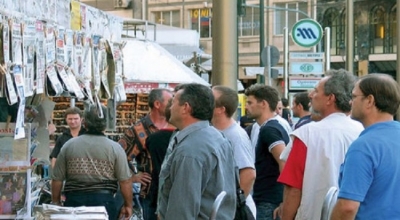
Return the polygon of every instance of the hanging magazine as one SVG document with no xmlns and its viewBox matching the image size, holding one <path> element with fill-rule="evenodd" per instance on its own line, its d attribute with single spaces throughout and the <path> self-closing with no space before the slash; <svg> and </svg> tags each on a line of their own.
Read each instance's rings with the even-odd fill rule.
<svg viewBox="0 0 400 220">
<path fill-rule="evenodd" d="M 46 80 L 46 91 L 48 96 L 60 96 L 63 92 L 64 91 L 61 82 L 60 82 L 54 65 L 51 65 L 47 67 L 46 72 L 47 77 Z"/>
<path fill-rule="evenodd" d="M 68 67 L 72 67 L 73 63 L 73 51 L 74 41 L 73 43 L 74 37 L 74 33 L 72 30 L 68 29 L 65 32 L 65 60 L 66 64 Z"/>
<path fill-rule="evenodd" d="M 20 65 L 13 65 L 11 69 L 11 72 L 14 78 L 14 80 L 19 98 L 19 105 L 17 115 L 14 135 L 14 139 L 20 139 L 25 137 L 24 118 L 25 120 L 25 104 L 26 100 L 25 95 L 24 81 L 24 77 L 22 71 L 22 66 Z"/>
<path fill-rule="evenodd" d="M 5 76 L 5 78 L 3 82 L 4 86 L 3 84 L 5 95 L 6 97 L 9 105 L 12 105 L 18 102 L 18 96 L 16 90 L 14 86 L 14 81 L 10 73 L 11 69 L 11 67 L 7 67 L 7 69 L 4 76 Z"/>
<path fill-rule="evenodd" d="M 45 40 L 44 27 L 44 23 L 45 22 L 37 20 L 39 21 L 36 21 L 36 38 L 35 42 L 36 54 L 36 76 L 35 81 L 36 93 L 39 94 L 44 93 L 45 68 L 46 70 L 45 55 Z"/>
<path fill-rule="evenodd" d="M 54 26 L 50 24 L 47 23 L 45 27 L 45 44 L 46 44 L 45 48 L 45 52 L 46 68 L 56 61 L 55 41 L 54 28 Z"/>
<path fill-rule="evenodd" d="M 97 35 L 93 35 L 92 38 L 92 69 L 92 79 L 93 89 L 95 92 L 96 94 L 100 89 L 101 84 L 100 71 L 99 61 L 100 59 L 100 42 L 101 36 Z"/>
<path fill-rule="evenodd" d="M 65 28 L 61 27 L 58 27 L 56 37 L 56 61 L 59 61 L 63 63 L 66 63 L 65 52 Z"/>
<path fill-rule="evenodd" d="M 126 94 L 123 79 L 123 61 L 122 44 L 113 42 L 115 43 L 112 43 L 112 48 L 114 60 L 115 70 L 115 86 L 113 92 L 113 98 L 114 98 L 116 102 L 125 102 L 126 100 Z"/>
<path fill-rule="evenodd" d="M 9 26 L 7 21 L 3 21 L 1 24 L 1 58 L 1 64 L 7 65 L 11 60 L 10 59 L 10 31 Z"/>
<path fill-rule="evenodd" d="M 36 29 L 35 24 L 36 26 L 36 20 L 34 19 L 25 19 L 25 21 L 22 27 L 23 27 L 23 64 L 24 64 L 23 68 L 23 72 L 25 83 L 24 81 L 25 95 L 27 97 L 32 96 L 34 92 L 34 67 L 35 47 Z"/>
<path fill-rule="evenodd" d="M 11 31 L 11 58 L 12 62 L 18 64 L 22 64 L 22 40 L 21 23 L 17 20 L 19 19 L 12 19 L 14 20 L 10 20 L 11 25 L 10 26 L 12 27 Z"/>
</svg>

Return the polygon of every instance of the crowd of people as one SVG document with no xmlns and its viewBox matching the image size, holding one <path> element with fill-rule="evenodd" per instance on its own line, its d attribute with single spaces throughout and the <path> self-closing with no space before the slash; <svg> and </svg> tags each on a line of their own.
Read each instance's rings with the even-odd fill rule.
<svg viewBox="0 0 400 220">
<path fill-rule="evenodd" d="M 338 200 L 334 207 L 330 207 L 332 220 L 345 219 L 400 219 L 400 208 L 396 207 L 400 199 L 400 190 L 396 189 L 400 181 L 400 161 L 396 158 L 400 153 L 400 124 L 394 118 L 400 104 L 400 87 L 390 76 L 382 74 L 370 74 L 357 79 L 352 73 L 342 70 L 328 70 L 312 91 L 294 94 L 290 110 L 287 99 L 281 99 L 277 90 L 271 86 L 256 84 L 246 89 L 246 118 L 241 127 L 233 118 L 238 106 L 237 92 L 225 86 L 208 87 L 200 84 L 179 84 L 174 91 L 155 89 L 149 93 L 149 114 L 127 129 L 118 144 L 104 136 L 106 119 L 100 116 L 98 107 L 92 105 L 83 115 L 75 109 L 66 110 L 65 117 L 70 127 L 57 142 L 55 151 L 51 155 L 54 167 L 52 175 L 52 204 L 61 205 L 61 192 L 64 184 L 65 206 L 105 206 L 110 219 L 128 219 L 132 214 L 132 184 L 140 183 L 140 202 L 145 220 L 166 219 L 180 220 L 195 219 L 210 219 L 215 199 L 223 191 L 227 192 L 217 214 L 217 219 L 238 219 L 238 196 L 237 187 L 241 189 L 253 219 L 267 220 L 278 219 L 318 220 L 323 218 L 322 208 L 328 191 L 333 187 L 338 188 Z M 299 120 L 293 124 L 290 112 Z"/>
</svg>

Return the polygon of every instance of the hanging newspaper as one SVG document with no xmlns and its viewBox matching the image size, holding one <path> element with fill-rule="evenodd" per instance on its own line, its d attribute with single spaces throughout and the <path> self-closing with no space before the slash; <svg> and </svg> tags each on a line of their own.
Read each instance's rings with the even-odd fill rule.
<svg viewBox="0 0 400 220">
<path fill-rule="evenodd" d="M 93 63 L 92 70 L 92 79 L 93 89 L 96 95 L 98 91 L 100 91 L 101 80 L 100 75 L 100 65 L 99 67 L 100 54 L 99 49 L 101 36 L 99 35 L 93 35 L 92 38 L 92 65 Z"/>
<path fill-rule="evenodd" d="M 16 90 L 14 86 L 14 81 L 10 73 L 11 72 L 11 68 L 9 65 L 5 73 L 5 79 L 3 82 L 5 90 L 5 95 L 7 99 L 9 105 L 12 105 L 18 102 L 18 96 Z"/>
<path fill-rule="evenodd" d="M 50 65 L 54 63 L 56 59 L 55 43 L 54 26 L 50 24 L 47 23 L 45 26 L 45 52 L 46 68 Z"/>
<path fill-rule="evenodd" d="M 92 74 L 91 76 L 92 70 L 92 51 L 90 45 L 90 38 L 84 38 L 83 51 L 83 70 L 84 86 L 84 90 L 86 94 L 87 97 L 91 103 L 92 104 L 94 104 L 93 96 L 91 86 Z"/>
<path fill-rule="evenodd" d="M 35 42 L 36 52 L 36 77 L 35 81 L 36 93 L 41 95 L 44 91 L 45 70 L 46 69 L 45 58 L 45 48 L 44 50 L 45 44 L 45 43 L 44 22 L 40 20 L 36 21 L 36 38 Z"/>
<path fill-rule="evenodd" d="M 74 65 L 73 69 L 74 73 L 77 78 L 82 79 L 84 78 L 83 65 L 83 42 L 85 38 L 84 33 L 82 32 L 76 32 L 75 37 L 74 55 Z"/>
<path fill-rule="evenodd" d="M 48 96 L 58 96 L 62 94 L 64 90 L 62 85 L 58 78 L 56 70 L 54 65 L 49 65 L 51 66 L 47 67 L 46 72 L 47 77 L 46 80 L 46 91 Z"/>
<path fill-rule="evenodd" d="M 18 64 L 22 64 L 22 42 L 21 23 L 17 20 L 19 19 L 12 19 L 14 20 L 10 20 L 11 25 L 10 26 L 12 27 L 11 31 L 11 59 L 13 63 Z"/>
<path fill-rule="evenodd" d="M 57 13 L 56 17 L 57 19 L 56 21 L 58 25 L 68 28 L 70 27 L 70 16 L 71 18 L 70 4 L 71 0 L 57 0 L 56 3 L 56 9 Z"/>
<path fill-rule="evenodd" d="M 59 26 L 57 30 L 56 39 L 56 61 L 63 62 L 61 63 L 66 63 L 66 59 L 65 45 L 65 28 Z"/>
<path fill-rule="evenodd" d="M 115 66 L 115 87 L 113 91 L 113 98 L 114 98 L 116 102 L 125 102 L 126 100 L 126 94 L 123 79 L 124 75 L 123 70 L 123 61 L 122 44 L 113 42 L 115 43 L 112 43 L 112 48 Z"/>
<path fill-rule="evenodd" d="M 108 64 L 107 60 L 108 54 L 106 50 L 107 45 L 107 41 L 105 39 L 101 39 L 100 41 L 99 48 L 100 49 L 99 52 L 100 58 L 99 63 L 101 80 L 100 93 L 100 98 L 107 99 L 111 98 L 111 94 L 109 89 L 108 74 Z"/>
<path fill-rule="evenodd" d="M 3 21 L 1 24 L 2 28 L 1 29 L 1 35 L 2 33 L 1 40 L 1 60 L 1 64 L 4 64 L 6 68 L 7 66 L 7 64 L 11 61 L 10 58 L 10 31 L 9 26 L 7 21 Z"/>
<path fill-rule="evenodd" d="M 75 77 L 73 73 L 72 73 L 70 68 L 67 68 L 66 71 L 70 84 L 72 88 L 73 94 L 79 99 L 84 99 L 85 95 L 83 93 L 80 85 Z"/>
<path fill-rule="evenodd" d="M 73 55 L 74 37 L 74 33 L 71 29 L 67 29 L 65 32 L 65 61 L 68 67 L 72 67 L 73 61 Z"/>
<path fill-rule="evenodd" d="M 14 139 L 20 139 L 25 137 L 24 119 L 25 113 L 25 101 L 26 103 L 25 94 L 24 83 L 24 79 L 22 71 L 22 66 L 20 65 L 13 65 L 11 70 L 13 77 L 14 75 L 14 80 L 19 98 L 19 104 L 16 121 L 16 125 L 14 135 Z"/>
<path fill-rule="evenodd" d="M 33 96 L 34 92 L 34 67 L 35 47 L 36 29 L 35 24 L 36 26 L 36 20 L 31 18 L 29 19 L 25 19 L 25 21 L 23 25 L 22 24 L 23 34 L 23 72 L 25 81 L 24 83 L 25 93 L 25 97 Z"/>
</svg>

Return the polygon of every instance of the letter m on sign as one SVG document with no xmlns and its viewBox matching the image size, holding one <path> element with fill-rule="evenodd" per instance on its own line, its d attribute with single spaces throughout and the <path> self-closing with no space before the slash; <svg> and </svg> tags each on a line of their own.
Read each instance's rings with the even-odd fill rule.
<svg viewBox="0 0 400 220">
<path fill-rule="evenodd" d="M 301 37 L 305 39 L 317 39 L 317 37 L 314 32 L 311 28 L 297 28 L 297 36 L 300 37 Z"/>
</svg>

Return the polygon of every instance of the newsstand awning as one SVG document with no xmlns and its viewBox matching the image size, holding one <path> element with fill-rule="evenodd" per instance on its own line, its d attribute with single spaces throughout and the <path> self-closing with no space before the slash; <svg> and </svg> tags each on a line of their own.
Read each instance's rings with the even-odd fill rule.
<svg viewBox="0 0 400 220">
<path fill-rule="evenodd" d="M 123 50 L 124 62 L 125 88 L 127 93 L 139 93 L 148 92 L 152 89 L 157 88 L 174 88 L 177 84 L 186 83 L 197 83 L 209 86 L 210 84 L 195 73 L 158 44 L 153 42 L 133 39 L 126 39 L 126 45 Z"/>
</svg>

